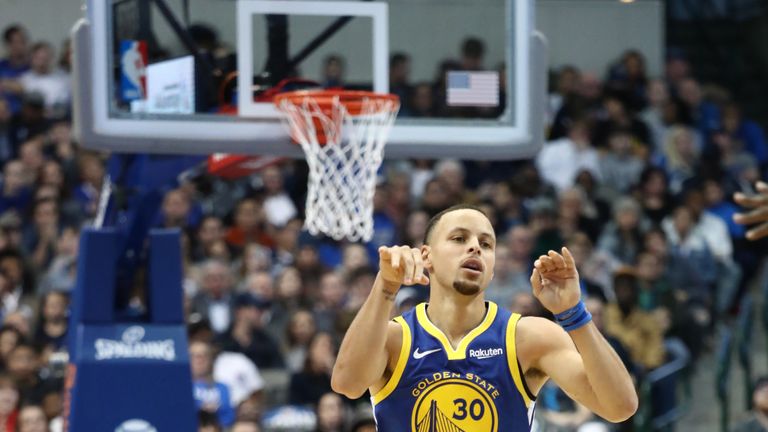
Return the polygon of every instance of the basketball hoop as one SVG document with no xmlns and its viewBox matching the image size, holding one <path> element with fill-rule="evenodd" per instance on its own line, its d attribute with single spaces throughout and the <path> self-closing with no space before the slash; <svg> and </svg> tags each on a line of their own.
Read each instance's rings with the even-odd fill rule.
<svg viewBox="0 0 768 432">
<path fill-rule="evenodd" d="M 337 240 L 346 238 L 351 241 L 370 240 L 373 234 L 373 199 L 376 183 L 376 175 L 383 159 L 383 150 L 400 105 L 398 96 L 360 91 L 330 90 L 304 90 L 279 94 L 273 101 L 283 116 L 292 138 L 303 148 L 309 168 L 309 179 L 305 226 L 312 235 L 323 233 Z"/>
</svg>

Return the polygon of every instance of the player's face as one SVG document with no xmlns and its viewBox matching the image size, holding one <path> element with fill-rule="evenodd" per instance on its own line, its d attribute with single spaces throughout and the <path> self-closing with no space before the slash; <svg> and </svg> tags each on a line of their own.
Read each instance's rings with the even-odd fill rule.
<svg viewBox="0 0 768 432">
<path fill-rule="evenodd" d="M 495 263 L 495 252 L 496 240 L 494 231 L 488 219 L 480 212 L 469 209 L 462 209 L 445 214 L 438 223 L 433 232 L 430 239 L 429 254 L 427 266 L 430 272 L 430 277 L 435 278 L 440 285 L 446 287 L 451 286 L 459 293 L 470 296 L 475 295 L 486 288 L 492 277 Z"/>
</svg>

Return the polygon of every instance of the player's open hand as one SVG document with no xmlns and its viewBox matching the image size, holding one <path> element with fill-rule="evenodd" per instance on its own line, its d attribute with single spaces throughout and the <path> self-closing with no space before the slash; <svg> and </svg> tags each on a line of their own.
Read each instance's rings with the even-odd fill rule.
<svg viewBox="0 0 768 432">
<path fill-rule="evenodd" d="M 418 284 L 425 285 L 429 283 L 429 279 L 424 273 L 424 267 L 421 250 L 405 246 L 384 247 L 383 246 L 378 249 L 380 260 L 379 259 L 380 276 L 389 286 L 412 285 Z"/>
<path fill-rule="evenodd" d="M 747 231 L 746 235 L 749 240 L 756 240 L 768 236 L 768 184 L 759 180 L 756 184 L 758 194 L 750 196 L 738 192 L 734 194 L 734 199 L 738 204 L 752 210 L 745 213 L 736 213 L 733 218 L 736 223 L 747 225 L 754 224 L 759 224 Z"/>
<path fill-rule="evenodd" d="M 533 294 L 550 312 L 557 314 L 574 307 L 579 301 L 581 296 L 578 272 L 573 257 L 568 249 L 563 247 L 560 253 L 550 250 L 547 255 L 541 255 L 534 263 L 534 268 L 530 279 L 533 289 Z"/>
</svg>

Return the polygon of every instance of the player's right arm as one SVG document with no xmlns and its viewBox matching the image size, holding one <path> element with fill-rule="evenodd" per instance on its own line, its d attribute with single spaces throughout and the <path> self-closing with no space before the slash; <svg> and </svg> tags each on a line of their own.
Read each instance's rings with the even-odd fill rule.
<svg viewBox="0 0 768 432">
<path fill-rule="evenodd" d="M 380 269 L 371 292 L 347 331 L 342 342 L 332 374 L 331 385 L 333 390 L 352 399 L 358 398 L 370 387 L 375 387 L 384 380 L 388 372 L 394 364 L 402 342 L 401 328 L 398 324 L 390 322 L 390 318 L 395 296 L 401 285 L 426 284 L 430 281 L 423 273 L 421 250 L 404 246 L 379 248 Z"/>
</svg>

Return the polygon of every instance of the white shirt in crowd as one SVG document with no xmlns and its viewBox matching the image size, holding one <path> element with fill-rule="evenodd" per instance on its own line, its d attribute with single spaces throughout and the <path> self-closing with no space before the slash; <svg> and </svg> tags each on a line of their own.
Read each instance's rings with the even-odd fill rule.
<svg viewBox="0 0 768 432">
<path fill-rule="evenodd" d="M 71 99 L 71 82 L 69 74 L 60 70 L 56 70 L 48 74 L 39 74 L 31 70 L 20 76 L 20 81 L 26 93 L 38 93 L 43 96 L 46 109 L 50 110 L 61 106 L 65 106 L 69 104 Z"/>
<path fill-rule="evenodd" d="M 536 165 L 543 179 L 554 186 L 558 192 L 573 186 L 576 175 L 583 170 L 589 171 L 598 181 L 601 177 L 598 152 L 592 148 L 579 149 L 577 145 L 568 137 L 546 143 L 536 157 Z"/>
<path fill-rule="evenodd" d="M 230 392 L 231 406 L 236 407 L 254 393 L 263 389 L 265 384 L 263 379 L 257 367 L 248 357 L 241 353 L 223 351 L 216 358 L 213 371 L 214 381 L 222 383 L 226 385 Z"/>
</svg>

